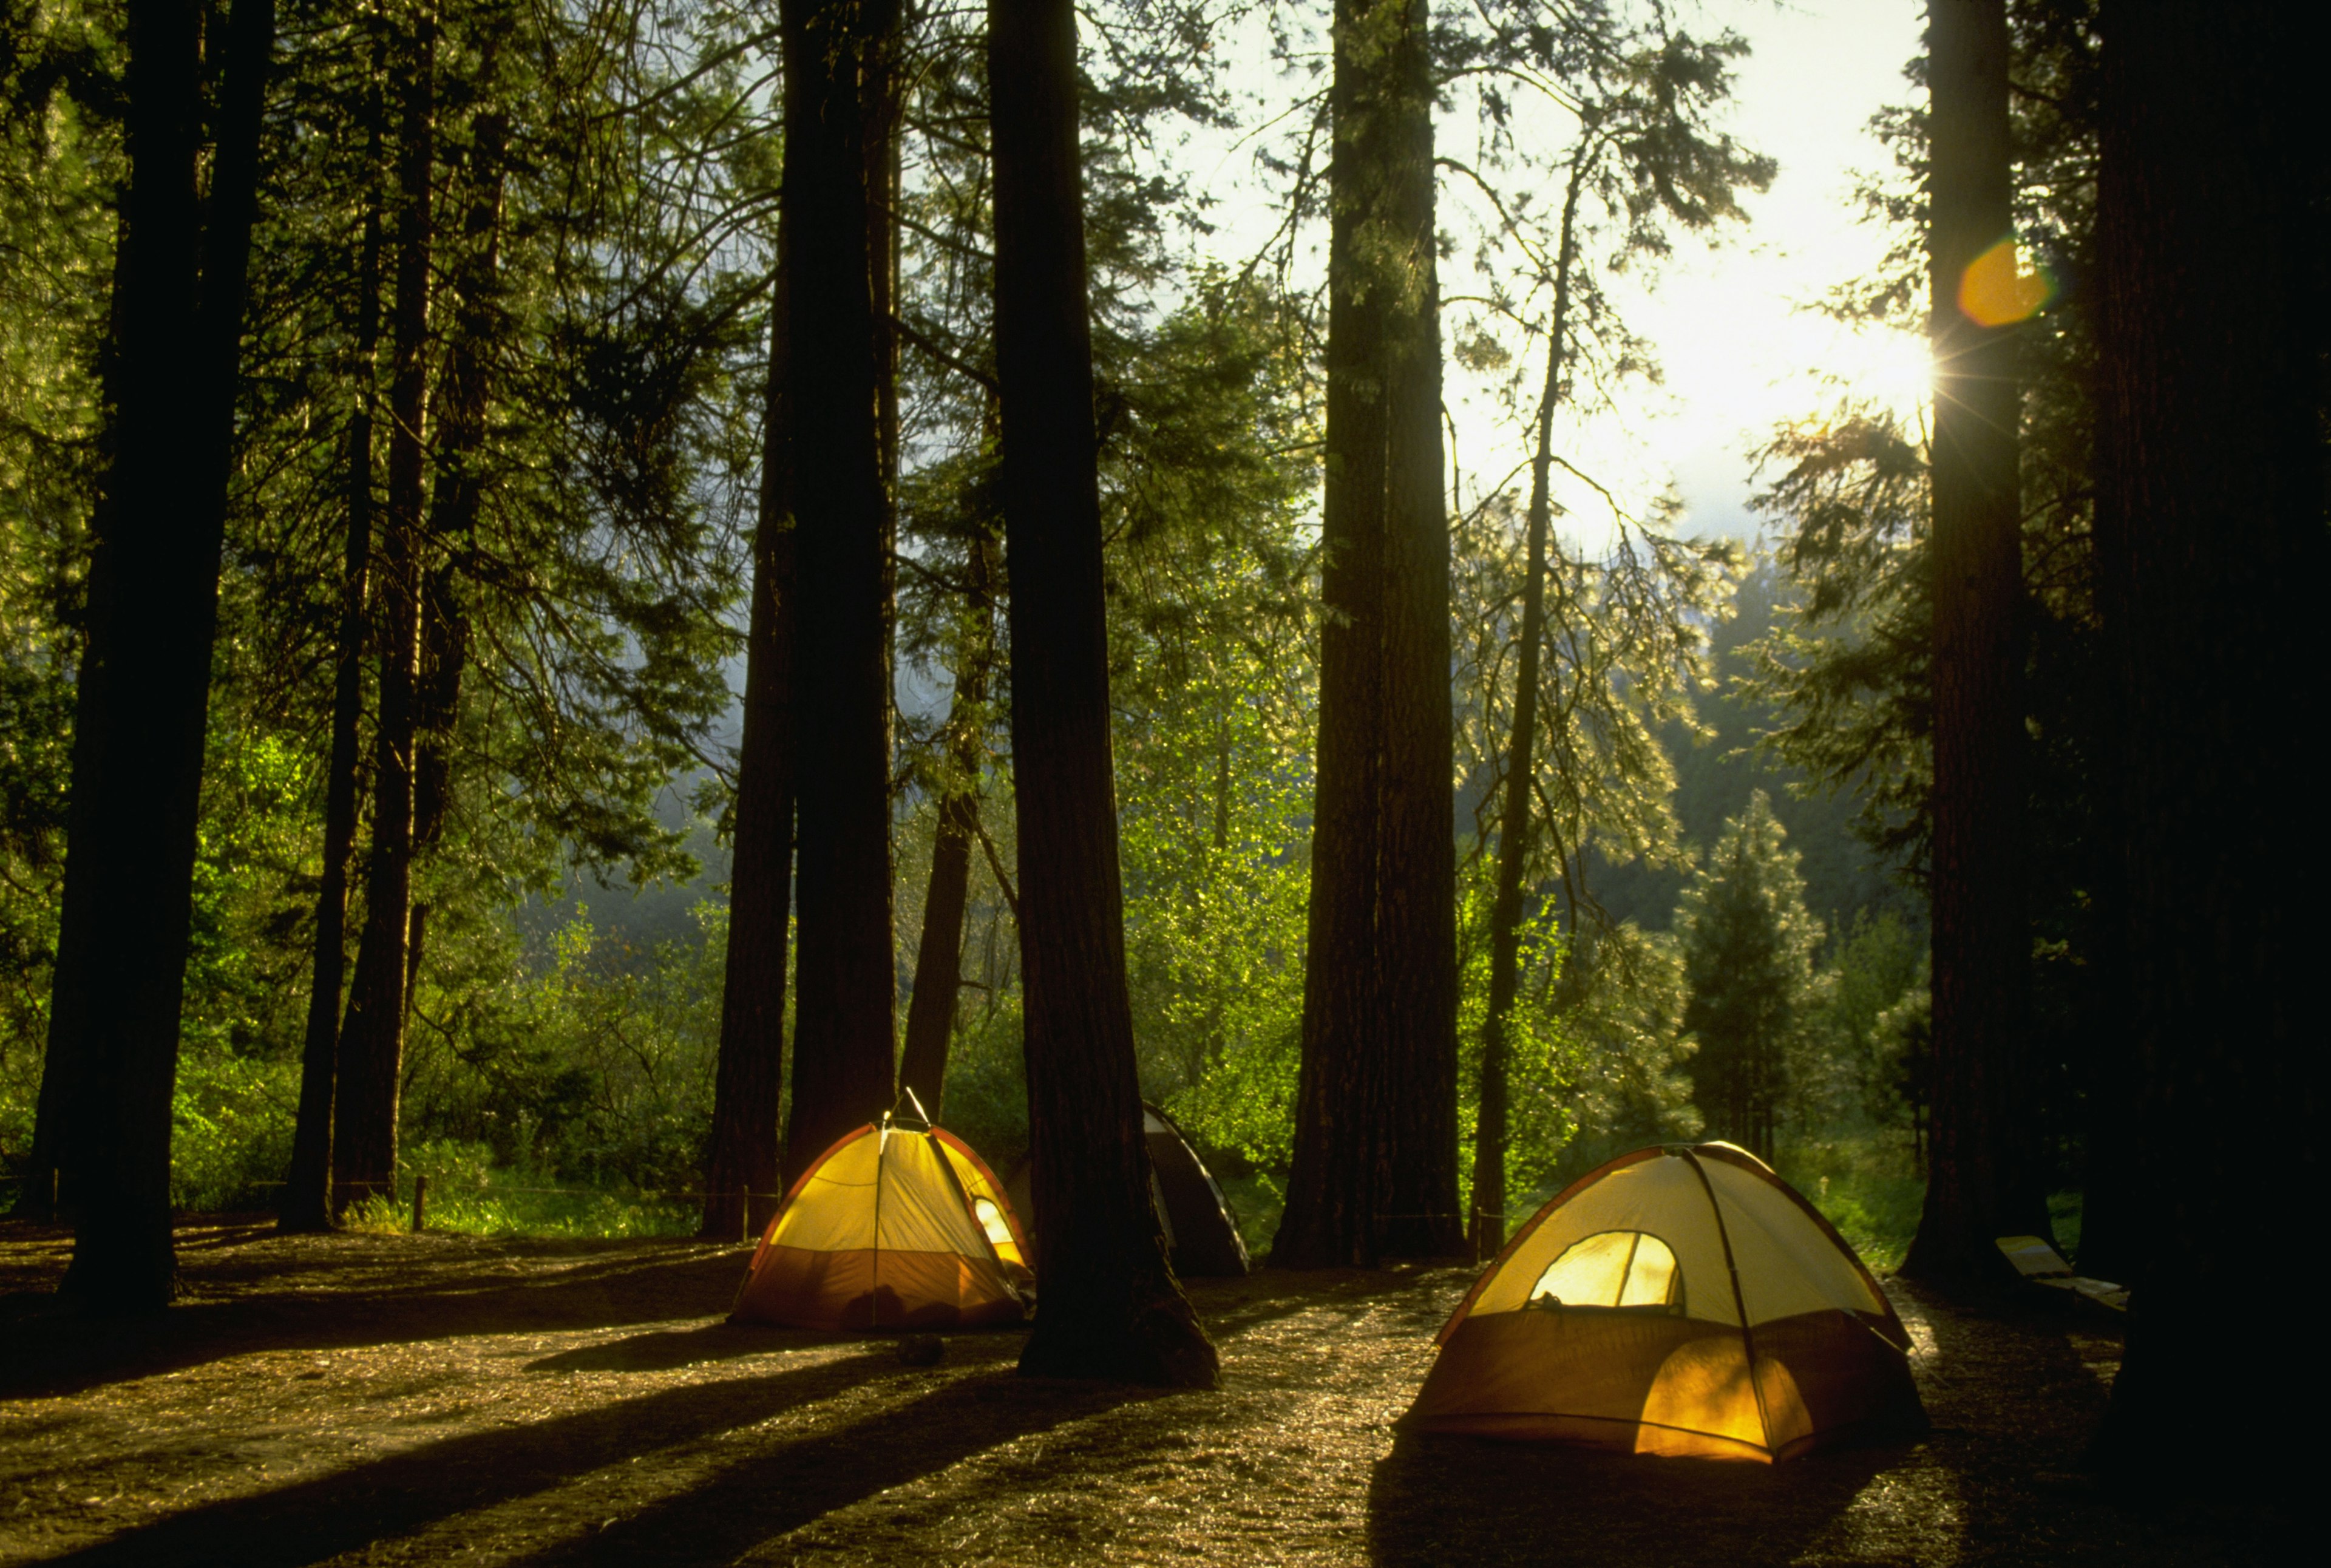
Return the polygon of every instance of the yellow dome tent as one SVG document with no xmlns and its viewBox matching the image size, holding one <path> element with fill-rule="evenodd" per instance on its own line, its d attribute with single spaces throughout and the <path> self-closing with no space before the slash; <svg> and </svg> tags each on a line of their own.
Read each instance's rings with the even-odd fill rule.
<svg viewBox="0 0 2331 1568">
<path fill-rule="evenodd" d="M 949 1132 L 894 1112 L 846 1135 L 819 1156 L 789 1190 L 766 1231 L 731 1314 L 731 1320 L 830 1330 L 917 1330 L 1020 1323 L 1034 1297 L 1026 1246 L 1001 1186 L 975 1152 Z"/>
<path fill-rule="evenodd" d="M 1535 1214 L 1484 1272 L 1438 1335 L 1441 1352 L 1403 1425 L 1413 1430 L 1573 1442 L 1639 1452 L 1774 1461 L 1846 1441 L 1923 1428 L 1925 1419 L 1908 1368 L 1908 1335 L 1875 1280 L 1828 1221 L 1756 1157 L 1726 1143 L 1647 1148 L 1613 1161 L 1575 1182 Z"/>
</svg>

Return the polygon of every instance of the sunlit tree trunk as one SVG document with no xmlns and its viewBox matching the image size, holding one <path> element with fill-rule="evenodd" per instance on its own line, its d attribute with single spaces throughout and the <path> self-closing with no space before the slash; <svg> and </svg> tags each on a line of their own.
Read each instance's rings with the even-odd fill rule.
<svg viewBox="0 0 2331 1568">
<path fill-rule="evenodd" d="M 793 867 L 794 670 L 797 611 L 791 496 L 792 451 L 787 357 L 788 223 L 781 215 L 764 431 L 763 475 L 756 533 L 743 720 L 733 832 L 729 923 L 702 1235 L 729 1240 L 763 1225 L 783 1184 L 781 1113 L 785 1013 Z"/>
<path fill-rule="evenodd" d="M 2003 1279 L 2009 1269 L 1993 1243 L 1998 1235 L 2044 1229 L 2026 1057 L 2030 938 L 2023 877 L 2026 798 L 2015 328 L 1972 299 L 1967 280 L 1986 252 L 2011 238 L 2012 150 L 2008 109 L 2008 38 L 2004 0 L 1932 0 L 1928 29 L 1932 161 L 1929 242 L 1932 328 L 1936 369 L 1932 458 L 1934 771 L 1931 896 L 1934 1047 L 1929 1178 L 1922 1220 L 1903 1269 L 1930 1281 Z"/>
<path fill-rule="evenodd" d="M 346 966 L 348 866 L 357 830 L 363 660 L 368 632 L 366 603 L 373 527 L 374 375 L 378 337 L 382 228 L 377 192 L 367 188 L 358 263 L 353 373 L 358 393 L 348 427 L 345 485 L 347 516 L 330 750 L 328 764 L 323 852 L 294 1144 L 278 1222 L 287 1231 L 321 1230 L 331 1224 L 332 1138 L 337 1061 Z M 383 113 L 376 87 L 368 98 L 369 145 L 366 170 L 376 170 L 381 154 Z M 376 77 L 385 63 L 377 49 L 373 62 Z"/>
<path fill-rule="evenodd" d="M 1075 17 L 1069 0 L 994 0 L 989 12 L 989 80 L 1013 88 L 993 95 L 997 360 L 1007 551 L 1013 728 L 1031 1147 L 1041 1255 L 1046 1259 L 1042 1307 L 1020 1363 L 1023 1373 L 1212 1386 L 1217 1360 L 1172 1271 L 1151 1193 L 1124 959 L 1121 888 L 1110 743 L 1108 659 L 1078 123 Z"/>
<path fill-rule="evenodd" d="M 2107 0 L 2101 12 L 2105 76 L 2098 225 L 2099 344 L 2097 539 L 2120 681 L 2136 1125 L 2146 1245 L 2100 1452 L 2118 1478 L 2155 1499 L 2170 1489 L 2266 1497 L 2284 1509 L 2315 1469 L 2312 1441 L 2193 1443 L 2194 1432 L 2272 1433 L 2311 1420 L 2326 1394 L 2322 1357 L 2229 1321 L 2230 1287 L 2257 1278 L 2261 1259 L 2291 1263 L 2320 1232 L 2321 961 L 2317 910 L 2326 875 L 2313 747 L 2326 705 L 2317 601 L 2327 574 L 2322 426 L 2324 177 L 2308 14 L 2260 0 L 2203 8 Z"/>
<path fill-rule="evenodd" d="M 74 871 L 95 878 L 85 908 L 94 932 L 81 1002 L 78 1107 L 71 1119 L 78 1233 L 63 1288 L 95 1310 L 149 1309 L 168 1299 L 175 1269 L 169 1187 L 173 1091 L 189 925 L 220 557 L 231 470 L 250 242 L 257 200 L 259 134 L 274 24 L 272 0 L 240 0 L 226 27 L 207 213 L 196 198 L 196 157 L 202 139 L 201 8 L 175 0 L 134 0 L 127 8 L 124 137 L 130 173 L 123 196 L 115 464 L 110 480 L 109 621 L 99 754 L 115 765 L 100 768 Z"/>
<path fill-rule="evenodd" d="M 893 1098 L 895 1036 L 890 824 L 889 500 L 882 449 L 881 385 L 890 327 L 877 317 L 877 252 L 866 139 L 898 21 L 890 0 L 790 0 L 783 6 L 787 75 L 785 196 L 790 216 L 789 366 L 796 450 L 818 457 L 794 468 L 794 539 L 800 587 L 796 660 L 799 945 L 787 1168 L 795 1174 L 845 1131 L 888 1108 Z"/>
<path fill-rule="evenodd" d="M 1384 755 L 1377 950 L 1384 975 L 1386 1047 L 1380 1105 L 1384 1143 L 1381 1159 L 1386 1209 L 1379 1215 L 1383 1250 L 1399 1255 L 1451 1255 L 1463 1251 L 1465 1229 L 1458 1192 L 1457 993 L 1455 900 L 1454 724 L 1451 683 L 1451 565 L 1438 298 L 1430 14 L 1425 0 L 1412 0 L 1394 52 L 1399 126 L 1390 213 L 1402 273 L 1386 346 L 1390 371 L 1384 565 Z"/>
<path fill-rule="evenodd" d="M 452 318 L 443 374 L 433 392 L 434 467 L 427 536 L 441 556 L 423 594 L 415 722 L 414 844 L 417 852 L 435 845 L 454 794 L 452 763 L 471 630 L 465 580 L 474 569 L 475 540 L 482 493 L 479 464 L 491 397 L 487 353 L 500 331 L 498 271 L 509 119 L 490 101 L 472 114 L 464 161 L 468 197 L 450 271 Z M 490 94 L 500 39 L 489 33 L 476 90 Z M 421 968 L 418 936 L 408 960 L 407 1010 Z"/>
<path fill-rule="evenodd" d="M 941 1115 L 947 1068 L 961 986 L 961 955 L 973 847 L 979 832 L 979 780 L 985 755 L 985 735 L 994 611 L 989 541 L 975 540 L 970 550 L 971 621 L 950 706 L 946 778 L 943 783 L 900 1069 L 900 1086 L 913 1091 L 934 1120 Z"/>
<path fill-rule="evenodd" d="M 434 23 L 420 16 L 395 67 L 399 117 L 387 495 L 379 542 L 373 621 L 378 663 L 372 817 L 366 870 L 366 918 L 339 1045 L 332 1153 L 336 1212 L 375 1194 L 394 1197 L 411 917 L 422 581 L 420 558 L 426 459 L 424 431 L 433 223 L 431 178 L 435 142 Z"/>
<path fill-rule="evenodd" d="M 1298 1268 L 1373 1261 L 1380 1252 L 1456 1250 L 1463 1231 L 1456 1203 L 1454 861 L 1447 528 L 1443 487 L 1433 221 L 1430 67 L 1425 8 L 1408 0 L 1341 0 L 1336 11 L 1329 198 L 1329 322 L 1320 709 L 1302 1044 L 1293 1169 L 1273 1260 Z"/>
</svg>

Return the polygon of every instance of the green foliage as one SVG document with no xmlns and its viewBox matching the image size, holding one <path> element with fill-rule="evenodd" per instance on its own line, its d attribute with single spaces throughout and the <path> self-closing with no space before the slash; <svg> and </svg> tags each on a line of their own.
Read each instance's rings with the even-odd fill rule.
<svg viewBox="0 0 2331 1568">
<path fill-rule="evenodd" d="M 1822 926 L 1804 911 L 1798 860 L 1761 790 L 1743 815 L 1731 822 L 1683 897 L 1675 922 L 1691 994 L 1684 1022 L 1700 1042 L 1695 1070 L 1697 1098 L 1712 1136 L 1735 1141 L 1769 1159 L 1793 1060 L 1801 1059 L 1812 1010 L 1826 986 L 1816 982 L 1813 963 L 1823 938 Z"/>
<path fill-rule="evenodd" d="M 1571 1047 L 1557 1099 L 1575 1130 L 1543 1183 L 1549 1188 L 1567 1182 L 1611 1158 L 1646 1145 L 1698 1137 L 1706 1120 L 1694 1104 L 1689 1066 L 1700 1047 L 1684 1023 L 1689 993 L 1678 946 L 1671 936 L 1625 924 L 1585 930 L 1571 950 L 1575 968 L 1597 978 L 1580 984 L 1565 1022 Z"/>
<path fill-rule="evenodd" d="M 1899 1132 L 1865 1132 L 1784 1144 L 1774 1161 L 1776 1171 L 1815 1204 L 1872 1269 L 1890 1269 L 1898 1265 L 1917 1228 L 1924 1193 L 1925 1180 L 1908 1137 Z"/>
<path fill-rule="evenodd" d="M 1790 1121 L 1809 1127 L 1898 1123 L 1902 1107 L 1898 1064 L 1900 1009 L 1915 985 L 1923 996 L 1927 948 L 1922 937 L 1889 909 L 1873 917 L 1864 910 L 1834 948 L 1833 958 L 1813 1022 L 1802 1037 L 1800 1053 L 1791 1065 Z"/>
<path fill-rule="evenodd" d="M 196 1211 L 249 1210 L 271 1206 L 272 1189 L 288 1163 L 299 1088 L 296 1062 L 238 1055 L 230 1050 L 195 1049 L 183 1051 L 173 1100 L 172 1202 L 179 1208 Z"/>
<path fill-rule="evenodd" d="M 727 906 L 699 902 L 693 940 L 664 940 L 643 949 L 593 925 L 583 908 L 532 955 L 498 921 L 460 935 L 461 955 L 432 970 L 414 1001 L 404 1099 L 407 1136 L 427 1143 L 452 1141 L 490 1147 L 499 1164 L 566 1183 L 679 1191 L 694 1190 L 707 1127 L 726 937 Z"/>
<path fill-rule="evenodd" d="M 424 1227 L 431 1231 L 480 1235 L 518 1234 L 612 1238 L 692 1235 L 701 1207 L 690 1195 L 558 1186 L 556 1174 L 526 1164 L 497 1166 L 490 1145 L 442 1139 L 412 1147 L 400 1155 L 400 1197 L 395 1200 L 377 1194 L 350 1211 L 346 1221 L 351 1230 L 398 1233 L 411 1230 L 416 1178 L 428 1179 Z"/>
</svg>

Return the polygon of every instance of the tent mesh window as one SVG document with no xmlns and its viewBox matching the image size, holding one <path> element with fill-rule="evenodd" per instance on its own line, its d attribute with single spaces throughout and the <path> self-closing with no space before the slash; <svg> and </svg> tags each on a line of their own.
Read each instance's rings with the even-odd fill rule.
<svg viewBox="0 0 2331 1568">
<path fill-rule="evenodd" d="M 1564 1250 L 1543 1272 L 1529 1293 L 1528 1306 L 1542 1309 L 1601 1308 L 1679 1314 L 1683 1309 L 1683 1278 L 1672 1250 L 1659 1237 L 1639 1231 L 1608 1231 L 1584 1238 Z"/>
</svg>

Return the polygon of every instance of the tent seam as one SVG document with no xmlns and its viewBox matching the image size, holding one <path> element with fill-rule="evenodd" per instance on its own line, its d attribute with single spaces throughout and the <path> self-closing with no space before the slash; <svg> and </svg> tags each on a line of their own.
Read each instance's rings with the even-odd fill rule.
<svg viewBox="0 0 2331 1568">
<path fill-rule="evenodd" d="M 1767 1454 L 1774 1448 L 1769 1413 L 1756 1368 L 1757 1360 L 1754 1333 L 1746 1307 L 1736 1265 L 1718 1199 L 1708 1176 L 1694 1152 L 1688 1148 L 1679 1151 L 1698 1177 L 1709 1202 L 1722 1247 L 1739 1318 L 1750 1387 L 1756 1404 Z"/>
</svg>

